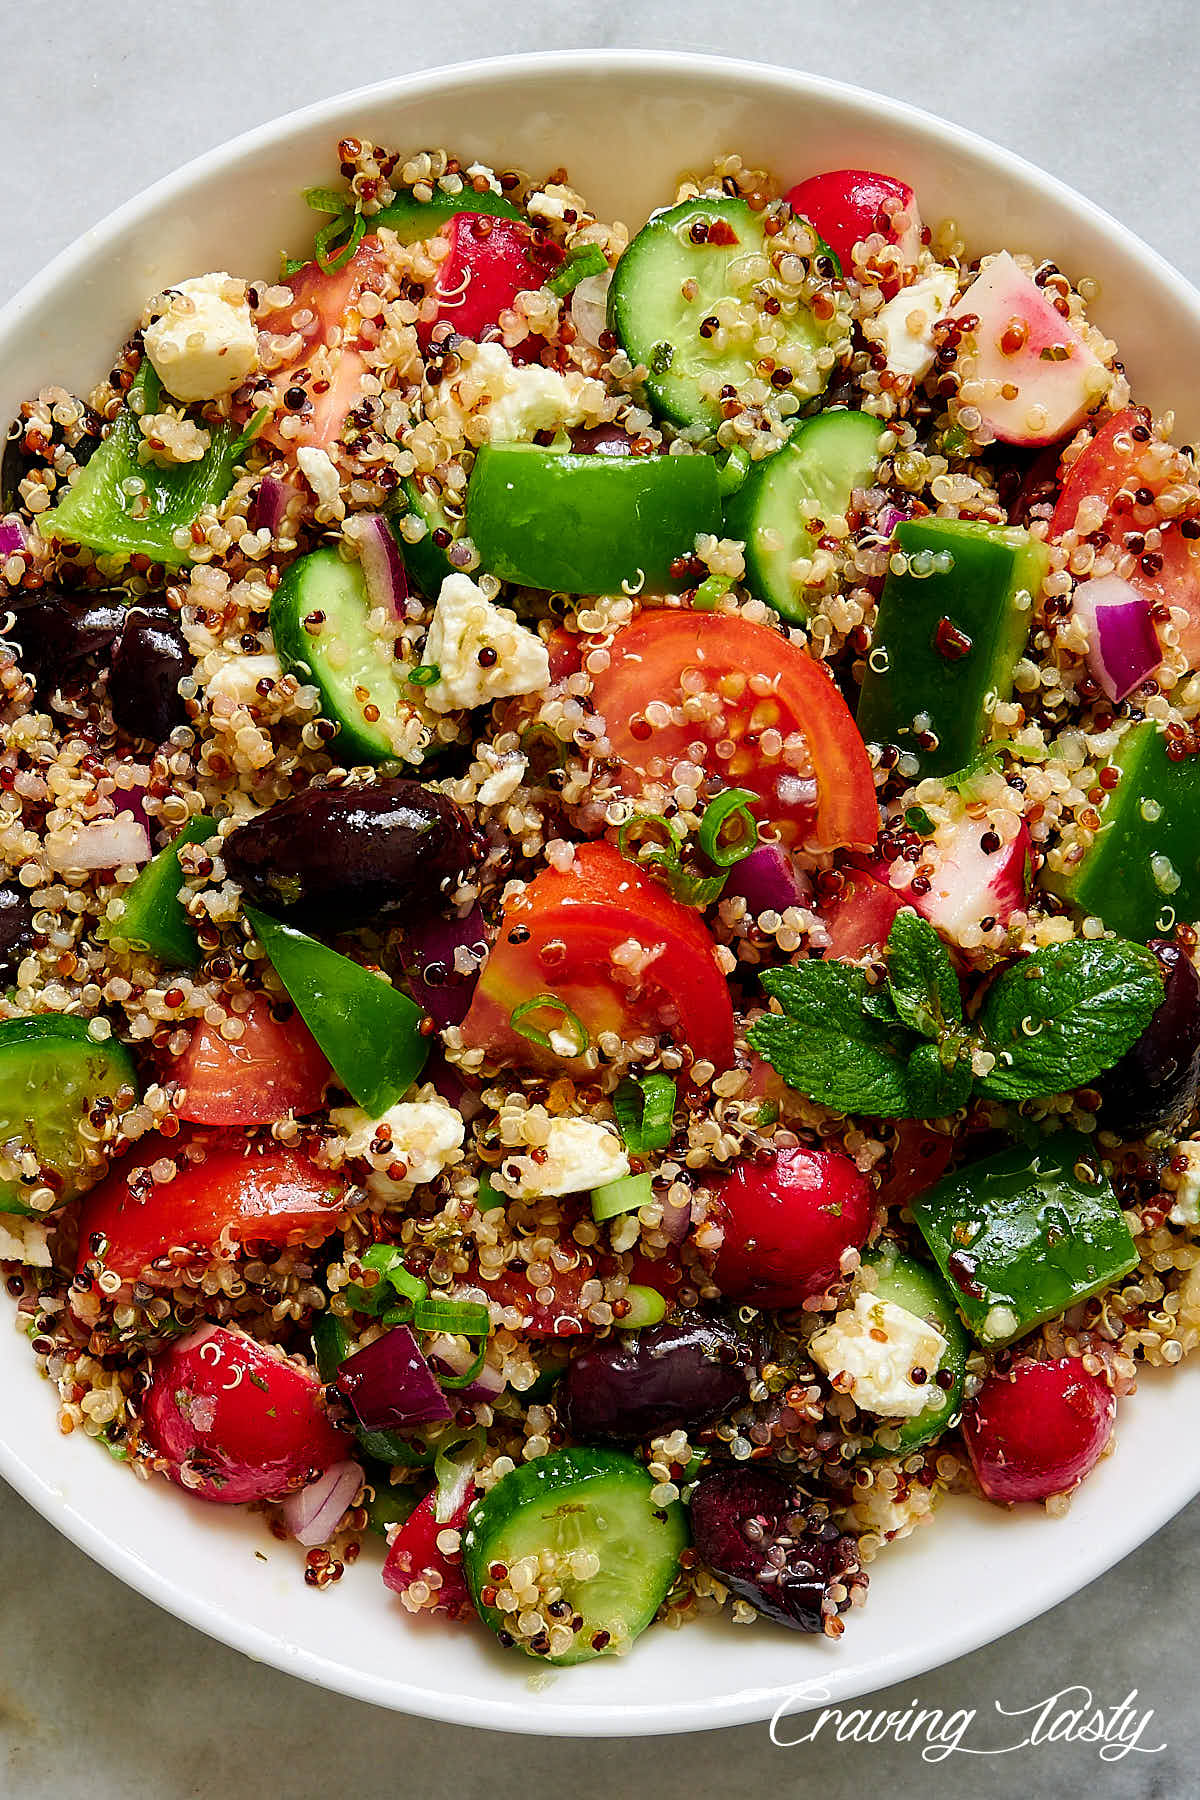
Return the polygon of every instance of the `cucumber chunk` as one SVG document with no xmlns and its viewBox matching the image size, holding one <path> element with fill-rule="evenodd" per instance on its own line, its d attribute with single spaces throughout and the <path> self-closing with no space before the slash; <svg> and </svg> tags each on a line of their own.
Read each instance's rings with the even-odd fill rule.
<svg viewBox="0 0 1200 1800">
<path fill-rule="evenodd" d="M 139 1088 L 130 1052 L 114 1040 L 96 1041 L 89 1034 L 87 1020 L 72 1016 L 56 1015 L 0 1022 L 0 1208 L 2 1212 L 28 1213 L 32 1210 L 23 1197 L 48 1174 L 61 1202 L 83 1193 L 100 1172 L 87 1155 L 80 1129 L 99 1100 L 107 1100 L 116 1111 L 125 1111 L 137 1101 Z M 33 1180 L 22 1180 L 18 1157 L 30 1151 L 40 1167 Z"/>
<path fill-rule="evenodd" d="M 896 527 L 895 543 L 909 561 L 906 572 L 886 576 L 857 712 L 857 727 L 868 742 L 897 746 L 918 756 L 920 776 L 945 776 L 969 765 L 990 733 L 995 705 L 1008 699 L 1033 616 L 1032 607 L 1048 569 L 1048 549 L 1022 529 L 955 520 L 909 520 Z"/>
<path fill-rule="evenodd" d="M 620 593 L 624 582 L 631 591 L 659 591 L 671 585 L 670 567 L 675 558 L 693 553 L 696 534 L 722 529 L 716 460 L 700 455 L 615 457 L 556 452 L 525 444 L 484 445 L 477 453 L 468 488 L 467 526 L 484 567 L 501 579 L 536 588 L 584 595 Z"/>
<path fill-rule="evenodd" d="M 193 968 L 200 960 L 199 939 L 179 896 L 184 880 L 178 855 L 183 846 L 204 842 L 218 831 L 214 819 L 203 816 L 193 819 L 166 848 L 158 852 L 142 870 L 124 895 L 124 910 L 119 920 L 101 922 L 97 935 L 104 941 L 120 940 L 139 950 L 147 951 L 165 964 Z"/>
<path fill-rule="evenodd" d="M 911 1204 L 916 1223 L 955 1293 L 956 1302 L 973 1336 L 987 1348 L 1008 1344 L 1129 1273 L 1138 1263 L 1137 1251 L 1114 1192 L 1098 1163 L 1095 1146 L 1082 1136 L 1059 1132 L 1032 1151 L 1022 1146 L 963 1166 Z"/>
<path fill-rule="evenodd" d="M 375 233 L 382 227 L 392 230 L 403 244 L 411 244 L 434 236 L 456 213 L 483 214 L 520 220 L 524 215 L 513 203 L 489 189 L 481 193 L 466 188 L 456 196 L 435 190 L 432 200 L 425 202 L 416 200 L 410 192 L 398 195 L 391 203 L 367 221 L 368 232 Z"/>
<path fill-rule="evenodd" d="M 774 246 L 764 230 L 764 218 L 741 199 L 705 195 L 654 214 L 620 257 L 609 291 L 608 322 L 633 362 L 647 367 L 646 392 L 657 414 L 682 426 L 702 425 L 714 431 L 724 417 L 721 390 L 730 386 L 739 393 L 763 379 L 757 368 L 769 340 L 777 376 L 786 369 L 792 380 L 773 390 L 804 401 L 825 389 L 834 365 L 820 366 L 817 355 L 846 330 L 835 308 L 828 324 L 821 324 L 793 286 L 783 283 L 768 262 Z M 720 329 L 708 324 L 714 316 L 721 316 Z"/>
<path fill-rule="evenodd" d="M 400 510 L 421 519 L 426 528 L 424 535 L 414 543 L 399 535 L 406 570 L 423 594 L 436 601 L 443 579 L 455 572 L 447 554 L 448 545 L 462 533 L 464 520 L 461 512 L 452 518 L 444 509 L 439 484 L 435 477 L 425 475 L 402 478 L 401 489 L 405 504 Z"/>
<path fill-rule="evenodd" d="M 270 622 L 276 648 L 285 669 L 295 669 L 320 690 L 323 714 L 338 726 L 337 747 L 342 760 L 374 763 L 392 759 L 419 762 L 433 740 L 433 729 L 402 666 L 395 662 L 392 641 L 373 632 L 368 624 L 370 604 L 360 564 L 344 560 L 335 549 L 321 548 L 301 557 L 287 569 L 271 601 Z"/>
<path fill-rule="evenodd" d="M 823 413 L 800 425 L 778 453 L 752 465 L 744 482 L 725 504 L 725 536 L 745 541 L 746 581 L 752 592 L 790 621 L 804 623 L 811 613 L 804 589 L 791 572 L 798 559 L 812 558 L 817 544 L 809 524 L 845 514 L 853 489 L 871 486 L 878 463 L 882 422 L 858 411 L 837 410 Z"/>
<path fill-rule="evenodd" d="M 953 1378 L 949 1385 L 930 1383 L 930 1404 L 918 1415 L 888 1429 L 889 1446 L 880 1444 L 867 1454 L 904 1454 L 940 1435 L 957 1421 L 962 1403 L 968 1339 L 958 1315 L 951 1290 L 936 1270 L 904 1254 L 890 1241 L 863 1259 L 863 1266 L 875 1269 L 877 1298 L 900 1307 L 932 1324 L 948 1342 L 937 1374 Z"/>
<path fill-rule="evenodd" d="M 644 1467 L 622 1452 L 586 1449 L 563 1449 L 512 1470 L 471 1508 L 463 1538 L 463 1567 L 473 1601 L 489 1628 L 531 1653 L 563 1666 L 624 1648 L 648 1626 L 676 1578 L 680 1556 L 689 1541 L 686 1514 L 679 1502 L 656 1508 L 651 1498 L 654 1483 Z M 514 1617 L 486 1599 L 503 1581 L 493 1570 L 548 1551 L 591 1551 L 600 1566 L 593 1576 L 580 1579 L 568 1567 L 553 1577 L 570 1609 L 560 1623 L 581 1617 L 572 1647 L 555 1656 L 533 1648 L 536 1640 L 516 1631 Z"/>
</svg>

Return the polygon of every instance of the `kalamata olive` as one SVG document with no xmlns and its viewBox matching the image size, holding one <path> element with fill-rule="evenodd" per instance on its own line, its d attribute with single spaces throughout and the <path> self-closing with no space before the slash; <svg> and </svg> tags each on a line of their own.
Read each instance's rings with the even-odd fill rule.
<svg viewBox="0 0 1200 1800">
<path fill-rule="evenodd" d="M 0 981 L 9 981 L 14 978 L 21 961 L 32 947 L 34 938 L 33 912 L 28 890 L 15 883 L 0 884 Z"/>
<path fill-rule="evenodd" d="M 122 597 L 104 594 L 86 602 L 71 601 L 64 596 L 46 596 L 18 608 L 9 640 L 17 647 L 20 667 L 33 680 L 40 699 L 44 701 L 90 657 L 99 656 L 114 642 L 124 623 L 126 607 Z"/>
<path fill-rule="evenodd" d="M 454 803 L 415 780 L 396 777 L 365 786 L 309 790 L 276 805 L 232 833 L 224 842 L 223 855 L 229 873 L 251 901 L 302 922 L 348 927 L 435 905 L 445 887 L 457 883 L 481 853 L 481 843 L 465 815 Z"/>
<path fill-rule="evenodd" d="M 803 1499 L 790 1484 L 768 1469 L 755 1465 L 716 1470 L 700 1480 L 691 1499 L 691 1522 L 694 1546 L 703 1561 L 734 1593 L 777 1622 L 799 1631 L 839 1635 L 837 1616 L 849 1603 L 848 1592 L 835 1601 L 831 1591 L 838 1583 L 845 1589 L 851 1577 L 864 1586 L 856 1540 L 828 1520 L 818 1523 L 805 1520 Z"/>
<path fill-rule="evenodd" d="M 681 1426 L 691 1428 L 711 1422 L 746 1399 L 755 1360 L 755 1346 L 721 1318 L 694 1315 L 676 1323 L 666 1322 L 601 1342 L 572 1359 L 561 1382 L 559 1415 L 572 1434 L 586 1443 L 595 1439 L 638 1440 Z"/>
<path fill-rule="evenodd" d="M 1196 1103 L 1200 1087 L 1200 976 L 1186 953 L 1173 943 L 1154 939 L 1148 944 L 1159 962 L 1165 981 L 1164 997 L 1145 1030 L 1118 1064 L 1095 1083 L 1103 1101 L 1101 1119 L 1105 1127 L 1124 1137 L 1138 1137 L 1152 1130 L 1179 1124 Z"/>
<path fill-rule="evenodd" d="M 619 457 L 633 454 L 632 440 L 628 433 L 619 425 L 610 424 L 591 427 L 576 427 L 569 432 L 572 451 L 579 453 L 613 457 Z"/>
<path fill-rule="evenodd" d="M 113 654 L 109 679 L 109 696 L 116 725 L 132 735 L 160 743 L 178 726 L 187 722 L 187 710 L 179 691 L 179 681 L 192 672 L 192 662 L 182 631 L 169 609 L 157 607 L 130 607 Z"/>
</svg>

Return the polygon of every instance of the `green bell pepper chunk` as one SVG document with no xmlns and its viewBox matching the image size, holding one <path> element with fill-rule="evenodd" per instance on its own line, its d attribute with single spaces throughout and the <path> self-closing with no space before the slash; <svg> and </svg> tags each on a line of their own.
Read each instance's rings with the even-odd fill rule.
<svg viewBox="0 0 1200 1800">
<path fill-rule="evenodd" d="M 363 1462 L 364 1474 L 372 1491 L 372 1496 L 364 1501 L 368 1528 L 386 1540 L 392 1527 L 405 1523 L 423 1497 L 421 1491 L 409 1484 L 394 1487 L 390 1480 L 390 1466 L 385 1460 L 379 1461 L 373 1459 Z"/>
<path fill-rule="evenodd" d="M 1034 1152 L 1021 1146 L 977 1161 L 955 1171 L 911 1204 L 916 1223 L 954 1292 L 955 1300 L 975 1338 L 987 1348 L 1008 1344 L 1129 1273 L 1138 1263 L 1137 1251 L 1113 1191 L 1087 1138 L 1062 1132 L 1046 1139 Z"/>
<path fill-rule="evenodd" d="M 121 940 L 171 966 L 194 967 L 200 960 L 199 939 L 179 896 L 184 880 L 178 853 L 186 845 L 205 842 L 217 832 L 215 820 L 199 815 L 147 863 L 124 896 L 124 912 L 118 921 L 103 920 L 96 934 L 104 941 Z"/>
<path fill-rule="evenodd" d="M 1048 570 L 1048 549 L 1020 528 L 942 519 L 909 520 L 896 527 L 895 544 L 908 560 L 907 572 L 887 575 L 857 712 L 857 724 L 867 742 L 896 745 L 918 756 L 920 776 L 947 775 L 969 764 L 989 735 L 995 705 L 1011 696 L 1015 668 L 1029 633 L 1033 603 Z"/>
<path fill-rule="evenodd" d="M 429 1040 L 420 1034 L 421 1008 L 383 978 L 305 934 L 247 905 L 246 915 L 290 997 L 345 1088 L 372 1118 L 379 1116 L 400 1098 L 418 1077 L 429 1055 Z"/>
<path fill-rule="evenodd" d="M 191 561 L 190 548 L 179 549 L 173 533 L 191 525 L 203 508 L 223 501 L 233 484 L 234 466 L 246 449 L 246 438 L 229 425 L 209 427 L 212 443 L 202 460 L 167 466 L 139 459 L 139 447 L 146 442 L 139 429 L 139 417 L 160 411 L 163 395 L 160 381 L 147 358 L 129 390 L 129 397 L 105 438 L 57 506 L 41 518 L 39 528 L 44 537 L 83 545 L 103 554 L 124 557 L 140 554 L 174 568 Z M 138 413 L 131 403 L 137 398 L 143 403 Z"/>
<path fill-rule="evenodd" d="M 1188 755 L 1175 762 L 1167 754 L 1167 735 L 1151 720 L 1132 725 L 1122 737 L 1110 762 L 1121 778 L 1113 790 L 1104 790 L 1096 806 L 1102 824 L 1081 859 L 1066 871 L 1044 868 L 1042 883 L 1084 913 L 1100 917 L 1111 931 L 1139 942 L 1172 931 L 1176 920 L 1189 922 L 1200 916 L 1200 758 Z"/>
<path fill-rule="evenodd" d="M 462 533 L 463 518 L 450 519 L 445 513 L 438 498 L 423 483 L 427 478 L 406 477 L 401 481 L 395 513 L 397 522 L 395 532 L 408 573 L 424 596 L 436 600 L 443 580 L 455 571 L 447 555 L 448 545 Z M 424 535 L 415 542 L 410 542 L 399 527 L 399 518 L 411 514 L 422 520 L 426 527 Z"/>
<path fill-rule="evenodd" d="M 458 213 L 483 214 L 516 220 L 524 217 L 520 209 L 506 198 L 489 189 L 482 193 L 466 188 L 457 195 L 449 195 L 437 189 L 429 202 L 417 201 L 410 192 L 401 193 L 387 206 L 367 219 L 367 232 L 374 233 L 384 228 L 394 231 L 402 244 L 412 244 L 432 237 Z"/>
<path fill-rule="evenodd" d="M 495 444 L 479 448 L 468 485 L 466 525 L 484 568 L 500 578 L 530 587 L 585 595 L 662 590 L 672 585 L 671 563 L 681 556 L 691 556 L 698 532 L 721 534 L 721 504 L 716 459 L 700 455 L 608 457 L 546 450 L 527 444 Z"/>
</svg>

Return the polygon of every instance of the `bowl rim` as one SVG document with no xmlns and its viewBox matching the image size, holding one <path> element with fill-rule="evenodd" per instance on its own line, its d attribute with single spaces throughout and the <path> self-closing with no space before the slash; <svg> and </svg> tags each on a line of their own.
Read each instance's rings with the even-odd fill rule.
<svg viewBox="0 0 1200 1800">
<path fill-rule="evenodd" d="M 419 97 L 453 78 L 459 98 L 496 77 L 661 76 L 722 74 L 744 89 L 789 87 L 799 104 L 809 94 L 840 102 L 873 123 L 896 123 L 952 150 L 961 148 L 1002 176 L 1017 173 L 1101 234 L 1132 248 L 1200 333 L 1200 293 L 1169 261 L 1092 200 L 1013 151 L 921 107 L 807 71 L 709 53 L 603 48 L 518 53 L 442 64 L 350 89 L 282 114 L 194 156 L 109 212 L 56 255 L 0 307 L 0 347 L 49 294 L 84 270 L 96 247 L 153 214 L 195 182 L 221 176 L 303 129 L 331 125 L 367 105 Z M 50 1484 L 0 1433 L 0 1475 L 53 1526 L 102 1567 L 149 1600 L 225 1645 L 324 1688 L 441 1722 L 509 1732 L 591 1737 L 696 1731 L 760 1721 L 807 1686 L 814 1706 L 825 1700 L 819 1674 L 810 1683 L 748 1688 L 682 1703 L 532 1705 L 519 1671 L 510 1698 L 495 1701 L 347 1669 L 200 1594 L 190 1595 L 105 1532 Z M 838 1689 L 839 1701 L 936 1669 L 1018 1628 L 1075 1594 L 1161 1529 L 1200 1489 L 1182 1463 L 1159 1481 L 1136 1516 L 1123 1518 L 1075 1557 L 1057 1559 L 1033 1602 L 1015 1594 L 1005 1625 L 979 1624 L 965 1611 L 939 1635 L 935 1647 L 892 1658 L 870 1688 Z"/>
</svg>

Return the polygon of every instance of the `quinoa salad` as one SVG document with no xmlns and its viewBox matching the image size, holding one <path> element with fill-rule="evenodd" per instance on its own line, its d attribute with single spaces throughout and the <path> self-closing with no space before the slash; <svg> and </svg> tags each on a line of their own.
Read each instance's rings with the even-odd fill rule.
<svg viewBox="0 0 1200 1800">
<path fill-rule="evenodd" d="M 272 269 L 191 271 L 152 297 L 89 394 L 44 385 L 6 432 L 0 514 L 0 1265 L 58 1418 L 181 1506 L 251 1505 L 312 1585 L 385 1580 L 399 1637 L 461 1620 L 553 1665 L 627 1651 L 641 1631 L 715 1613 L 839 1637 L 885 1546 L 933 1523 L 946 1494 L 1057 1513 L 1105 1454 L 1144 1365 L 1176 1364 L 1200 1342 L 1200 673 L 1200 494 L 1193 453 L 1137 400 L 1085 273 L 994 244 L 979 260 L 894 171 L 763 172 L 732 153 L 681 180 L 645 224 L 601 221 L 562 170 L 532 173 L 342 139 L 332 186 L 308 190 L 314 234 Z"/>
</svg>

